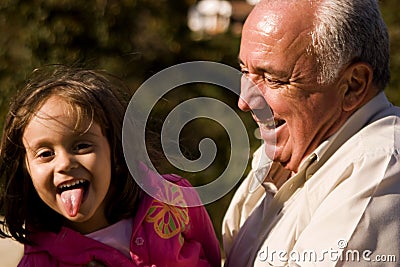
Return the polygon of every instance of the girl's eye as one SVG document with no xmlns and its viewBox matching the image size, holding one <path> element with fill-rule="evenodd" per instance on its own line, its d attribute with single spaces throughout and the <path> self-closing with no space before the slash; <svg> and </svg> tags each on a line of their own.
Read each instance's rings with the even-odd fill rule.
<svg viewBox="0 0 400 267">
<path fill-rule="evenodd" d="M 44 159 L 54 156 L 54 152 L 50 150 L 44 150 L 46 151 L 42 151 L 37 154 L 37 157 L 40 158 Z"/>
<path fill-rule="evenodd" d="M 79 153 L 87 153 L 91 151 L 93 146 L 91 145 L 93 144 L 85 143 L 80 143 L 76 145 L 74 150 Z"/>
</svg>

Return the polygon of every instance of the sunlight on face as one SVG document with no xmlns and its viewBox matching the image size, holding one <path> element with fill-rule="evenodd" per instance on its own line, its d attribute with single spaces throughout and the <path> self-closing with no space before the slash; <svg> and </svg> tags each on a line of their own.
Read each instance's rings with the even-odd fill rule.
<svg viewBox="0 0 400 267">
<path fill-rule="evenodd" d="M 312 15 L 313 7 L 303 8 L 307 5 L 302 5 L 301 9 L 296 7 L 296 3 L 289 7 L 279 2 L 272 5 L 265 2 L 253 10 L 247 19 L 243 29 L 239 58 L 243 75 L 239 107 L 244 111 L 252 111 L 254 119 L 260 127 L 260 133 L 265 142 L 267 153 L 274 151 L 272 158 L 291 171 L 296 172 L 301 162 L 328 137 L 337 131 L 342 112 L 342 97 L 340 91 L 335 83 L 321 86 L 317 81 L 318 73 L 315 56 L 307 52 L 310 41 L 310 35 L 313 25 Z M 262 111 L 267 103 L 272 110 L 275 127 L 270 127 L 271 121 L 262 116 Z M 275 139 L 271 139 L 272 131 L 275 135 Z"/>
<path fill-rule="evenodd" d="M 48 206 L 65 217 L 73 229 L 83 232 L 89 232 L 104 227 L 107 223 L 104 210 L 104 201 L 110 186 L 111 174 L 110 148 L 107 138 L 103 135 L 101 127 L 96 122 L 92 123 L 89 119 L 83 121 L 80 131 L 75 131 L 76 119 L 68 110 L 69 106 L 61 97 L 51 96 L 39 109 L 28 124 L 23 135 L 23 143 L 26 150 L 26 164 L 34 186 L 40 197 Z"/>
</svg>

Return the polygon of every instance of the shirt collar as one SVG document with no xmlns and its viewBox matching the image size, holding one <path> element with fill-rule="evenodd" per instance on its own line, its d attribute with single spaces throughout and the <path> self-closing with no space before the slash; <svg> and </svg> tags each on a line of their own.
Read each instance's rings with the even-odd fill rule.
<svg viewBox="0 0 400 267">
<path fill-rule="evenodd" d="M 326 153 L 332 154 L 339 147 L 356 133 L 360 130 L 366 125 L 377 119 L 377 115 L 384 110 L 391 107 L 392 105 L 388 100 L 384 92 L 380 92 L 380 93 L 363 106 L 356 111 L 345 123 L 336 133 L 323 142 L 316 148 L 312 154 L 316 154 L 316 162 L 320 161 L 324 155 L 330 157 Z"/>
<path fill-rule="evenodd" d="M 330 157 L 331 154 L 347 140 L 367 124 L 376 119 L 377 114 L 393 105 L 388 100 L 383 92 L 381 92 L 367 103 L 355 112 L 336 133 L 320 144 L 306 159 L 302 161 L 299 167 L 299 171 L 319 162 L 324 157 Z M 254 152 L 254 157 L 252 162 L 253 180 L 251 184 L 251 191 L 258 187 L 268 173 L 272 160 L 266 155 L 264 143 Z"/>
</svg>

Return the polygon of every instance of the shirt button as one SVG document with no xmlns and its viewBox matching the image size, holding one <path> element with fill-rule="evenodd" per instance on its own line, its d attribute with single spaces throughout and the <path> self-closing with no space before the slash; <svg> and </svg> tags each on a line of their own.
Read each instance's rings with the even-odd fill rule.
<svg viewBox="0 0 400 267">
<path fill-rule="evenodd" d="M 137 237 L 135 240 L 135 244 L 138 246 L 142 246 L 144 243 L 144 239 L 141 237 Z"/>
</svg>

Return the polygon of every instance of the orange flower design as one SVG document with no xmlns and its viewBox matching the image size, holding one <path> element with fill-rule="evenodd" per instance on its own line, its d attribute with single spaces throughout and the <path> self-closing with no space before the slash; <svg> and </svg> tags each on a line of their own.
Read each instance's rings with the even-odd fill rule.
<svg viewBox="0 0 400 267">
<path fill-rule="evenodd" d="M 189 223 L 188 209 L 185 204 L 186 204 L 181 191 L 178 186 L 174 186 L 170 187 L 165 186 L 168 200 L 173 205 L 169 205 L 154 199 L 150 207 L 145 220 L 146 222 L 153 223 L 155 232 L 161 237 L 165 239 L 168 239 L 184 231 Z"/>
</svg>

